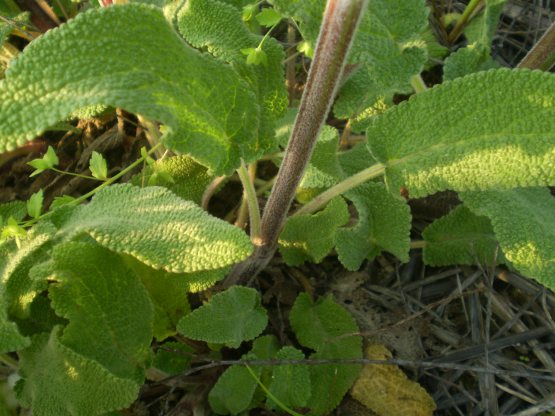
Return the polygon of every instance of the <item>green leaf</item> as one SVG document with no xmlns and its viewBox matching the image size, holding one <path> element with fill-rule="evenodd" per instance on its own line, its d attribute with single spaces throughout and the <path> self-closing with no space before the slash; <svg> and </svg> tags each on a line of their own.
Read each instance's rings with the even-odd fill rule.
<svg viewBox="0 0 555 416">
<path fill-rule="evenodd" d="M 555 159 L 555 78 L 553 74 L 521 70 L 509 70 L 501 69 L 477 73 L 444 84 L 416 95 L 373 120 L 367 132 L 369 148 L 374 157 L 384 165 L 387 185 L 392 193 L 397 194 L 403 186 L 407 189 L 412 197 L 422 197 L 442 190 L 469 191 L 555 184 L 555 171 L 552 167 Z"/>
<path fill-rule="evenodd" d="M 27 202 L 26 206 L 28 215 L 33 218 L 39 218 L 41 214 L 43 204 L 44 194 L 42 189 L 37 192 L 31 195 L 30 199 Z"/>
<path fill-rule="evenodd" d="M 157 269 L 162 268 L 173 273 L 192 272 L 221 268 L 240 261 L 250 254 L 252 246 L 246 234 L 241 230 L 211 216 L 191 202 L 182 200 L 163 187 L 138 188 L 128 184 L 106 187 L 95 195 L 90 203 L 73 210 L 62 226 L 59 234 L 68 240 L 81 233 L 87 233 L 100 244 L 114 251 L 131 255 L 147 265 Z"/>
<path fill-rule="evenodd" d="M 305 407 L 310 396 L 311 389 L 310 371 L 308 365 L 290 365 L 284 364 L 273 367 L 272 380 L 268 390 L 287 407 Z M 305 359 L 304 354 L 299 350 L 293 347 L 287 346 L 278 351 L 275 359 L 282 360 L 301 360 Z M 267 404 L 270 409 L 276 409 L 277 404 L 268 397 Z"/>
<path fill-rule="evenodd" d="M 166 342 L 157 350 L 153 360 L 153 367 L 170 375 L 176 375 L 183 372 L 188 368 L 190 360 L 194 357 L 195 352 L 194 348 L 185 344 L 177 342 Z"/>
<path fill-rule="evenodd" d="M 264 330 L 268 322 L 268 318 L 265 310 L 261 305 L 260 294 L 254 289 L 238 286 L 234 286 L 224 292 L 216 294 L 204 305 L 198 308 L 180 320 L 177 328 L 179 332 L 189 338 L 210 343 L 225 344 L 236 349 L 244 341 L 252 340 Z"/>
<path fill-rule="evenodd" d="M 184 43 L 157 7 L 138 4 L 127 4 L 117 6 L 90 10 L 34 41 L 12 62 L 0 87 L 0 152 L 12 149 L 32 139 L 58 121 L 70 115 L 73 110 L 90 105 L 104 104 L 125 109 L 163 123 L 168 129 L 162 141 L 170 149 L 190 155 L 217 174 L 228 173 L 239 166 L 241 158 L 249 162 L 256 156 L 258 117 L 255 95 L 231 67 L 199 53 Z M 214 88 L 217 84 L 226 88 Z"/>
<path fill-rule="evenodd" d="M 281 14 L 276 11 L 275 9 L 271 8 L 264 8 L 260 13 L 256 15 L 256 19 L 261 26 L 271 27 L 277 24 L 282 18 Z"/>
<path fill-rule="evenodd" d="M 279 250 L 288 265 L 298 265 L 308 260 L 318 263 L 330 252 L 334 244 L 334 237 L 337 229 L 346 223 L 349 219 L 349 214 L 347 205 L 341 197 L 338 197 L 329 202 L 327 206 L 321 211 L 315 214 L 307 214 L 295 216 L 289 218 L 279 237 Z"/>
<path fill-rule="evenodd" d="M 9 239 L 14 238 L 18 239 L 19 238 L 23 238 L 27 236 L 27 231 L 23 227 L 19 225 L 18 221 L 11 216 L 10 216 L 5 224 L 2 228 L 0 236 L 0 242 Z"/>
<path fill-rule="evenodd" d="M 140 384 L 126 378 L 117 377 L 97 362 L 80 355 L 60 342 L 58 336 L 61 328 L 55 328 L 51 334 L 42 334 L 35 337 L 31 346 L 19 353 L 20 359 L 19 371 L 23 379 L 18 382 L 15 389 L 22 404 L 33 409 L 33 414 L 37 416 L 58 416 L 73 415 L 92 416 L 127 407 L 134 401 L 139 392 Z"/>
<path fill-rule="evenodd" d="M 475 72 L 483 71 L 501 67 L 498 63 L 491 58 L 489 49 L 479 44 L 474 43 L 451 54 L 445 61 L 443 72 L 443 77 L 444 81 L 452 80 Z"/>
<path fill-rule="evenodd" d="M 141 280 L 148 292 L 151 301 L 154 307 L 153 335 L 159 342 L 176 334 L 176 326 L 180 319 L 191 311 L 187 297 L 188 283 L 188 274 L 181 274 L 169 273 L 164 270 L 155 270 L 139 262 L 132 258 L 128 257 L 126 263 Z"/>
<path fill-rule="evenodd" d="M 35 159 L 30 162 L 26 163 L 36 169 L 30 176 L 31 177 L 38 175 L 44 171 L 54 167 L 58 165 L 59 161 L 54 149 L 49 145 L 46 154 L 40 159 Z"/>
<path fill-rule="evenodd" d="M 5 269 L 6 257 L 14 250 L 9 248 L 12 242 L 5 242 L 4 244 L 0 243 L 0 267 L 5 270 L 0 270 L 5 273 L 0 274 L 0 282 L 3 282 L 0 286 L 0 335 L 0 353 L 19 350 L 29 345 L 30 340 L 21 334 L 16 324 L 9 319 L 7 310 L 8 308 L 8 303 L 5 294 L 5 282 L 4 278 L 6 277 Z"/>
<path fill-rule="evenodd" d="M 47 287 L 47 281 L 35 278 L 29 274 L 33 267 L 48 259 L 52 244 L 51 239 L 56 229 L 50 224 L 45 222 L 37 225 L 29 231 L 25 238 L 21 239 L 19 245 L 13 239 L 0 246 L 0 281 L 5 291 L 5 298 L 8 305 L 8 311 L 11 316 L 23 319 L 29 316 L 31 304 L 35 297 Z"/>
<path fill-rule="evenodd" d="M 257 382 L 245 366 L 235 365 L 226 369 L 208 395 L 209 402 L 212 410 L 218 414 L 238 414 L 246 410 L 255 406 L 258 401 L 256 396 L 257 386 Z M 278 350 L 278 346 L 277 339 L 273 336 L 262 336 L 253 341 L 252 349 L 249 353 L 242 356 L 242 360 L 270 359 L 274 358 Z M 271 370 L 271 367 L 257 366 L 249 366 L 259 379 Z"/>
<path fill-rule="evenodd" d="M 107 163 L 103 156 L 99 153 L 93 150 L 89 164 L 89 168 L 93 177 L 102 180 L 108 180 L 108 172 Z"/>
<path fill-rule="evenodd" d="M 259 8 L 257 3 L 255 4 L 248 4 L 243 7 L 242 12 L 242 20 L 246 22 L 250 21 Z"/>
<path fill-rule="evenodd" d="M 492 42 L 496 32 L 501 14 L 507 0 L 485 0 L 485 6 L 482 13 L 478 16 L 473 18 L 467 26 L 464 32 L 469 44 L 477 43 L 485 47 L 490 51 Z"/>
<path fill-rule="evenodd" d="M 242 53 L 247 56 L 246 61 L 246 65 L 258 65 L 262 64 L 267 65 L 268 61 L 266 53 L 262 49 L 258 48 L 249 48 L 241 49 Z"/>
<path fill-rule="evenodd" d="M 251 105 L 260 107 L 260 121 L 258 125 L 251 125 L 251 134 L 256 134 L 257 140 L 250 148 L 260 156 L 275 149 L 275 121 L 283 116 L 288 106 L 288 97 L 284 80 L 284 70 L 282 62 L 285 56 L 282 46 L 273 38 L 266 38 L 261 47 L 262 36 L 252 33 L 243 22 L 241 10 L 233 5 L 217 0 L 187 0 L 187 6 L 180 9 L 178 16 L 178 27 L 180 32 L 189 43 L 198 48 L 206 48 L 210 54 L 232 65 L 256 94 L 256 98 Z M 251 57 L 246 63 L 243 51 L 249 50 L 247 55 Z M 263 63 L 266 59 L 268 64 L 254 65 L 248 63 Z M 218 81 L 214 81 L 218 85 L 225 85 Z"/>
<path fill-rule="evenodd" d="M 440 266 L 459 264 L 465 264 L 472 265 L 479 264 L 487 266 L 498 263 L 503 259 L 490 221 L 487 217 L 474 215 L 470 210 L 461 204 L 445 216 L 436 220 L 425 229 L 422 235 L 425 241 L 423 253 L 424 261 L 427 265 Z"/>
<path fill-rule="evenodd" d="M 555 289 L 555 219 L 555 200 L 547 188 L 524 188 L 502 191 L 474 192 L 465 192 L 460 194 L 466 206 L 476 214 L 486 216 L 490 219 L 497 238 L 506 258 L 517 269 L 525 275 L 534 279 L 550 289 Z"/>
<path fill-rule="evenodd" d="M 158 160 L 150 166 L 146 167 L 143 172 L 133 177 L 132 183 L 139 186 L 152 185 L 151 180 L 154 175 L 158 175 L 154 185 L 164 186 L 183 199 L 192 201 L 200 205 L 204 191 L 214 178 L 205 167 L 197 163 L 191 158 L 187 156 L 181 155 Z"/>
<path fill-rule="evenodd" d="M 348 311 L 339 305 L 329 296 L 313 302 L 306 293 L 302 293 L 298 297 L 290 313 L 289 320 L 298 340 L 303 346 L 317 351 L 309 358 L 320 359 L 355 359 L 362 358 L 362 337 L 358 335 L 359 330 L 353 318 Z M 335 364 L 310 366 L 312 392 L 307 407 L 311 409 L 310 415 L 321 415 L 328 414 L 337 406 L 356 379 L 362 367 L 358 365 Z"/>
<path fill-rule="evenodd" d="M 378 97 L 399 93 L 408 93 L 412 91 L 410 81 L 411 77 L 421 72 L 427 60 L 427 46 L 422 34 L 428 25 L 428 10 L 425 0 L 371 0 L 360 24 L 348 59 L 350 64 L 359 64 L 356 82 L 348 81 L 339 93 L 338 107 L 334 107 L 334 114 L 339 117 L 349 118 L 358 116 L 359 112 L 372 105 Z M 304 39 L 313 48 L 317 38 L 325 4 L 322 0 L 273 0 L 274 7 L 280 13 L 297 21 Z M 348 93 L 349 98 L 343 97 L 345 89 L 355 93 Z"/>
<path fill-rule="evenodd" d="M 0 204 L 0 218 L 5 220 L 11 217 L 17 222 L 22 221 L 27 214 L 26 203 L 22 201 L 13 201 L 9 202 Z"/>
<path fill-rule="evenodd" d="M 257 387 L 257 383 L 246 367 L 234 365 L 227 369 L 220 377 L 208 395 L 208 399 L 211 409 L 217 414 L 226 415 L 228 414 L 237 415 L 249 409 L 255 392 Z M 259 366 L 252 366 L 251 368 L 259 378 L 263 369 Z M 257 357 L 253 354 L 249 354 L 241 358 L 256 359 Z"/>
<path fill-rule="evenodd" d="M 69 320 L 69 324 L 64 329 L 60 341 L 66 346 L 83 356 L 96 361 L 118 377 L 131 379 L 140 384 L 144 378 L 144 366 L 149 357 L 152 334 L 153 308 L 147 292 L 140 279 L 127 268 L 121 257 L 98 245 L 89 243 L 67 242 L 56 246 L 53 251 L 53 278 L 58 282 L 50 286 L 49 293 L 53 308 L 57 314 Z"/>
<path fill-rule="evenodd" d="M 342 178 L 342 173 L 337 156 L 339 143 L 339 136 L 338 132 L 335 128 L 328 126 L 323 126 L 318 138 L 312 155 L 309 164 L 306 169 L 302 180 L 299 186 L 301 188 L 311 188 L 324 189 L 334 185 Z"/>
<path fill-rule="evenodd" d="M 50 204 L 50 209 L 53 210 L 60 207 L 68 204 L 73 202 L 76 198 L 69 195 L 64 195 L 59 197 L 55 197 L 51 205 Z"/>
<path fill-rule="evenodd" d="M 401 261 L 406 262 L 409 258 L 411 221 L 412 219 L 409 206 L 403 198 L 391 195 L 381 183 L 368 183 L 360 186 L 344 195 L 353 202 L 358 212 L 358 222 L 354 227 L 338 229 L 335 240 L 336 249 L 339 259 L 345 268 L 349 270 L 358 270 L 365 259 L 372 260 L 384 250 L 396 255 Z"/>
</svg>

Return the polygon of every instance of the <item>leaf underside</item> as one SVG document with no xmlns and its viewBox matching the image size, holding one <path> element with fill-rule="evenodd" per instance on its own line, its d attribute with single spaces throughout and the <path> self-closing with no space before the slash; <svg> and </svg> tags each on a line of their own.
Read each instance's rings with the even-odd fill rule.
<svg viewBox="0 0 555 416">
<path fill-rule="evenodd" d="M 490 219 L 500 246 L 506 258 L 514 267 L 527 276 L 533 278 L 550 289 L 555 289 L 555 200 L 548 188 L 528 188 L 499 191 L 477 192 L 465 192 L 460 195 L 466 206 L 476 214 L 485 216 Z"/>
</svg>

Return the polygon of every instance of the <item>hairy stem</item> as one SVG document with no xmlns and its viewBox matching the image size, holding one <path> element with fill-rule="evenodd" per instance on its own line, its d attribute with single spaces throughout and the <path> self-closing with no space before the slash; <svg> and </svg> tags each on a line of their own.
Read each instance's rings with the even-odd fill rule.
<svg viewBox="0 0 555 416">
<path fill-rule="evenodd" d="M 517 66 L 517 68 L 539 69 L 545 71 L 549 71 L 555 63 L 555 21 L 547 30 L 544 34 Z"/>
<path fill-rule="evenodd" d="M 355 32 L 366 5 L 366 0 L 328 0 L 314 55 L 297 116 L 283 161 L 278 173 L 276 181 L 262 217 L 260 239 L 253 255 L 235 268 L 223 285 L 227 287 L 243 279 L 251 278 L 260 272 L 268 263 L 276 250 L 278 237 L 305 169 L 311 156 L 317 137 L 332 104 Z"/>
</svg>

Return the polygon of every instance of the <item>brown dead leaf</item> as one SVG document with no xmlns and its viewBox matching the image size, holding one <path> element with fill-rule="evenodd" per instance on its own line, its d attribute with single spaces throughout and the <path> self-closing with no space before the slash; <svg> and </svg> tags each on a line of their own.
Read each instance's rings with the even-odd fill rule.
<svg viewBox="0 0 555 416">
<path fill-rule="evenodd" d="M 363 404 L 369 409 L 381 416 L 431 416 L 436 407 L 433 400 L 419 384 L 408 379 L 400 368 L 394 365 L 366 364 L 351 391 L 351 396 Z M 384 360 L 392 357 L 390 351 L 384 346 L 380 344 L 369 345 L 366 351 L 367 359 Z"/>
</svg>

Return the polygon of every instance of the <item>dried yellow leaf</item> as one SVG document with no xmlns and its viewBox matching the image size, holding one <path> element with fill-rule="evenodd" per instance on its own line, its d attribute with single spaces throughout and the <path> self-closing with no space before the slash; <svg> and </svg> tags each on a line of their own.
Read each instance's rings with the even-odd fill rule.
<svg viewBox="0 0 555 416">
<path fill-rule="evenodd" d="M 351 392 L 351 396 L 379 415 L 396 416 L 431 416 L 436 407 L 433 400 L 425 390 L 419 384 L 408 379 L 401 369 L 395 365 L 367 364 L 363 369 Z M 379 360 L 392 358 L 390 351 L 384 346 L 380 344 L 374 344 L 367 347 L 366 354 L 368 359 Z"/>
</svg>

